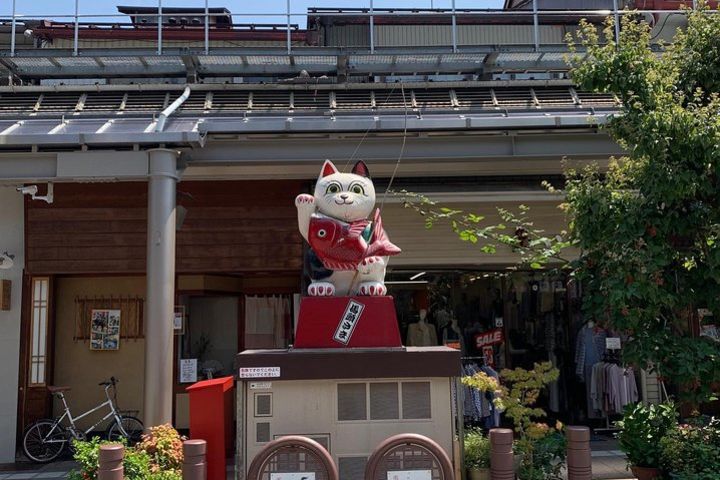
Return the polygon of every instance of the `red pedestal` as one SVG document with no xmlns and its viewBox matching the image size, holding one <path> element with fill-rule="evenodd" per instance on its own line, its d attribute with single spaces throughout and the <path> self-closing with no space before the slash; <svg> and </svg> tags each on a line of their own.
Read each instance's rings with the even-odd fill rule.
<svg viewBox="0 0 720 480">
<path fill-rule="evenodd" d="M 389 296 L 369 297 L 304 297 L 301 302 L 294 348 L 389 348 L 402 346 L 393 298 Z"/>
<path fill-rule="evenodd" d="M 233 414 L 232 410 L 233 398 L 234 377 L 223 377 L 215 379 L 198 382 L 185 389 L 189 392 L 190 414 L 190 436 L 194 439 L 201 439 L 207 442 L 206 462 L 207 466 L 207 480 L 226 480 L 226 464 L 227 452 L 231 451 L 233 430 Z"/>
</svg>

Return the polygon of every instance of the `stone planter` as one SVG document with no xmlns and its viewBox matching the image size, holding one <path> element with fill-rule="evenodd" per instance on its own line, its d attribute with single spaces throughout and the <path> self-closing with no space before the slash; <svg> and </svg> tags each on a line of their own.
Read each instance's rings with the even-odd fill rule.
<svg viewBox="0 0 720 480">
<path fill-rule="evenodd" d="M 490 480 L 490 468 L 481 468 L 477 469 L 467 469 L 467 476 L 468 480 Z"/>
<path fill-rule="evenodd" d="M 652 467 L 648 467 L 630 466 L 631 470 L 634 476 L 639 480 L 655 480 L 661 478 L 661 473 L 660 469 Z"/>
</svg>

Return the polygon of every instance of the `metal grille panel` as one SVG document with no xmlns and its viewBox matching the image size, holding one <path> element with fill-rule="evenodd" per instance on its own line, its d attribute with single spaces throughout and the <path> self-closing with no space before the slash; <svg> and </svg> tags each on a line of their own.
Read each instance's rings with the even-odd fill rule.
<svg viewBox="0 0 720 480">
<path fill-rule="evenodd" d="M 270 441 L 270 423 L 268 422 L 256 423 L 256 443 L 266 443 Z"/>
<path fill-rule="evenodd" d="M 403 419 L 431 419 L 431 391 L 429 382 L 402 382 L 402 393 Z"/>
<path fill-rule="evenodd" d="M 435 456 L 425 448 L 419 445 L 410 444 L 406 444 L 391 449 L 387 454 L 383 456 L 376 471 L 376 477 L 369 480 L 385 480 L 389 479 L 388 472 L 395 471 L 422 470 L 430 470 L 432 480 L 444 480 L 442 470 L 440 463 Z"/>
<path fill-rule="evenodd" d="M 364 478 L 365 470 L 368 458 L 366 457 L 340 457 L 338 460 L 339 480 L 363 480 Z"/>
<path fill-rule="evenodd" d="M 384 420 L 399 419 L 399 408 L 398 383 L 370 383 L 370 420 Z"/>
<path fill-rule="evenodd" d="M 366 420 L 367 416 L 367 409 L 366 386 L 364 383 L 359 383 L 355 384 L 337 384 L 337 401 L 338 421 Z"/>
<path fill-rule="evenodd" d="M 328 473 L 322 462 L 316 454 L 304 448 L 293 446 L 291 447 L 287 446 L 281 448 L 274 452 L 270 458 L 262 465 L 259 476 L 259 480 L 270 480 L 272 473 L 303 472 L 311 472 L 315 474 L 315 480 L 328 480 Z"/>
</svg>

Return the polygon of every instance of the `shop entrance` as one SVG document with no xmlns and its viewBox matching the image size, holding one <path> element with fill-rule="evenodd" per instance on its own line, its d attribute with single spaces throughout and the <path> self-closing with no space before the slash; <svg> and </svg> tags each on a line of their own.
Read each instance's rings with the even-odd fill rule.
<svg viewBox="0 0 720 480">
<path fill-rule="evenodd" d="M 432 271 L 407 269 L 391 271 L 387 279 L 389 294 L 394 296 L 402 336 L 407 345 L 448 345 L 461 349 L 469 374 L 475 369 L 489 366 L 498 373 L 503 368 L 532 368 L 534 362 L 549 361 L 561 371 L 560 379 L 552 384 L 539 404 L 548 411 L 549 416 L 567 422 L 587 419 L 585 388 L 575 373 L 575 340 L 582 323 L 579 311 L 580 306 L 577 291 L 568 288 L 564 279 L 536 272 L 499 272 L 458 270 Z M 479 416 L 475 414 L 471 420 L 477 421 Z"/>
</svg>

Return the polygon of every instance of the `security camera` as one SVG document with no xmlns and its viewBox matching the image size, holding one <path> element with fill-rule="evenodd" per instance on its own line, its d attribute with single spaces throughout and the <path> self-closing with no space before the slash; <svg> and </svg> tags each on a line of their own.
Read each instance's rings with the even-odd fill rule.
<svg viewBox="0 0 720 480">
<path fill-rule="evenodd" d="M 38 186 L 36 185 L 30 185 L 28 186 L 21 186 L 17 187 L 17 191 L 25 195 L 36 195 L 38 191 Z"/>
<path fill-rule="evenodd" d="M 54 200 L 54 192 L 53 183 L 47 183 L 47 194 L 43 196 L 37 195 L 38 189 L 38 185 L 18 186 L 16 190 L 24 195 L 29 195 L 32 200 L 39 200 L 44 201 L 49 204 L 52 204 Z"/>
</svg>

